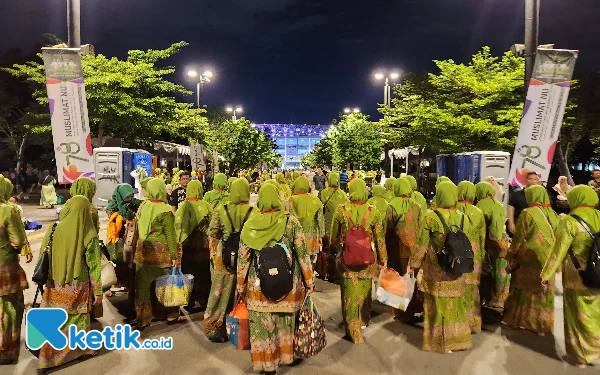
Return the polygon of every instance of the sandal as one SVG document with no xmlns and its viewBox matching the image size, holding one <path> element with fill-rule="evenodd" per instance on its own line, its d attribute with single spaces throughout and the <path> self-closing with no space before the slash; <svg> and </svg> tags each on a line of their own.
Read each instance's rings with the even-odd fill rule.
<svg viewBox="0 0 600 375">
<path fill-rule="evenodd" d="M 171 319 L 167 319 L 167 324 L 171 325 L 174 324 L 181 323 L 185 323 L 187 320 L 185 316 L 180 316 L 177 318 Z"/>
</svg>

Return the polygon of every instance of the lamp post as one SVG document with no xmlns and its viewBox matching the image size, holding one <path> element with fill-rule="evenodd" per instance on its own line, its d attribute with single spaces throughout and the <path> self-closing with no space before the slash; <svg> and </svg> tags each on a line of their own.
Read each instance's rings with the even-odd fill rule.
<svg viewBox="0 0 600 375">
<path fill-rule="evenodd" d="M 526 93 L 532 76 L 539 39 L 539 22 L 540 0 L 525 0 L 525 76 L 525 91 Z"/>
<path fill-rule="evenodd" d="M 353 108 L 347 107 L 343 110 L 345 114 L 356 113 L 360 113 L 360 108 L 356 107 Z"/>
<path fill-rule="evenodd" d="M 388 106 L 392 105 L 391 104 L 391 87 L 389 83 L 390 80 L 394 81 L 398 79 L 401 75 L 399 73 L 393 72 L 388 75 L 379 72 L 374 74 L 375 79 L 380 80 L 384 79 L 385 77 L 384 94 L 384 104 Z"/>
<path fill-rule="evenodd" d="M 68 38 L 68 48 L 78 48 L 81 46 L 80 23 L 80 0 L 67 0 L 67 16 Z"/>
<path fill-rule="evenodd" d="M 187 75 L 194 78 L 198 77 L 197 88 L 197 107 L 201 109 L 202 101 L 202 89 L 204 84 L 206 83 L 210 83 L 211 82 L 210 78 L 214 77 L 211 71 L 206 71 L 202 74 L 198 74 L 195 70 L 190 70 Z"/>
<path fill-rule="evenodd" d="M 232 120 L 235 121 L 237 120 L 236 114 L 243 112 L 243 108 L 240 106 L 232 107 L 230 106 L 225 108 L 228 113 L 232 113 Z"/>
</svg>

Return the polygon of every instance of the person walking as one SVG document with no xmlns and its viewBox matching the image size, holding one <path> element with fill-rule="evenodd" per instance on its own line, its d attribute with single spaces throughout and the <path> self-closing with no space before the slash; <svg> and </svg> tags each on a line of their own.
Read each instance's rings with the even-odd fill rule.
<svg viewBox="0 0 600 375">
<path fill-rule="evenodd" d="M 185 183 L 186 187 L 186 197 L 185 201 L 181 202 L 175 214 L 175 225 L 177 240 L 181 247 L 182 251 L 182 260 L 181 269 L 184 274 L 192 274 L 194 277 L 194 283 L 191 296 L 188 305 L 188 309 L 193 309 L 197 301 L 201 307 L 205 307 L 208 303 L 209 293 L 211 286 L 210 255 L 208 231 L 212 209 L 209 204 L 202 199 L 203 193 L 201 182 L 196 180 Z"/>
<path fill-rule="evenodd" d="M 411 194 L 411 198 L 418 204 L 421 209 L 421 217 L 424 218 L 427 213 L 428 206 L 427 201 L 421 192 L 418 191 L 417 181 L 415 177 L 411 175 L 407 175 L 404 179 L 407 179 L 410 185 L 412 190 Z"/>
<path fill-rule="evenodd" d="M 298 219 L 302 227 L 306 243 L 306 247 L 312 263 L 314 266 L 318 254 L 321 250 L 322 240 L 325 234 L 323 211 L 323 205 L 317 197 L 309 193 L 310 185 L 307 177 L 301 176 L 296 179 L 293 186 L 293 196 L 289 199 L 290 209 L 290 213 Z"/>
<path fill-rule="evenodd" d="M 172 191 L 171 196 L 169 200 L 169 203 L 173 208 L 175 212 L 181 204 L 186 201 L 186 191 L 188 183 L 191 181 L 191 176 L 189 172 L 185 171 L 179 172 L 179 177 L 178 186 Z M 201 192 L 203 187 L 200 187 Z"/>
<path fill-rule="evenodd" d="M 465 275 L 457 276 L 443 271 L 438 262 L 437 255 L 444 247 L 446 232 L 438 214 L 442 216 L 446 224 L 450 227 L 454 226 L 461 227 L 464 215 L 455 209 L 458 199 L 458 188 L 451 182 L 441 182 L 436 189 L 436 212 L 430 212 L 425 217 L 417 249 L 411 256 L 407 272 L 412 273 L 415 269 L 423 268 L 423 278 L 418 287 L 424 294 L 424 322 L 422 350 L 431 352 L 444 353 L 469 349 L 472 347 L 471 332 L 466 314 L 464 301 L 465 291 Z M 465 219 L 462 226 L 464 233 L 469 233 L 471 229 L 471 223 Z"/>
<path fill-rule="evenodd" d="M 48 170 L 44 170 L 41 177 L 40 181 L 41 185 L 41 189 L 40 206 L 43 206 L 45 208 L 53 208 L 57 203 L 57 197 L 56 192 L 54 186 L 56 183 L 56 179 L 52 176 Z"/>
<path fill-rule="evenodd" d="M 296 218 L 286 212 L 276 187 L 266 183 L 259 191 L 257 206 L 260 212 L 247 220 L 242 229 L 237 268 L 237 291 L 239 298 L 245 300 L 249 311 L 249 324 L 252 366 L 254 370 L 274 373 L 282 365 L 292 364 L 294 360 L 294 336 L 297 313 L 301 307 L 306 294 L 313 290 L 313 273 L 301 224 Z M 277 302 L 271 301 L 263 295 L 255 263 L 260 256 L 262 250 L 277 243 L 287 249 L 289 264 L 294 264 L 292 289 L 283 299 Z"/>
<path fill-rule="evenodd" d="M 292 191 L 290 187 L 285 181 L 285 177 L 283 173 L 280 172 L 276 174 L 276 180 L 278 187 L 279 191 L 282 192 L 285 200 L 289 200 L 292 195 Z"/>
<path fill-rule="evenodd" d="M 472 247 L 474 258 L 474 268 L 473 272 L 465 274 L 465 292 L 464 299 L 466 315 L 470 326 L 471 333 L 480 333 L 482 324 L 480 287 L 483 263 L 485 256 L 486 224 L 483 212 L 473 204 L 476 194 L 476 188 L 474 184 L 469 181 L 463 181 L 458 184 L 458 197 L 457 210 L 463 213 L 470 224 L 471 229 L 467 234 Z"/>
<path fill-rule="evenodd" d="M 324 174 L 322 168 L 319 168 L 316 175 L 315 175 L 313 179 L 314 185 L 314 193 L 316 196 L 320 196 L 322 190 L 326 189 L 326 184 L 327 178 Z"/>
<path fill-rule="evenodd" d="M 258 214 L 258 210 L 249 204 L 250 196 L 250 186 L 244 178 L 232 183 L 229 200 L 227 204 L 219 206 L 212 215 L 209 228 L 211 257 L 210 271 L 211 277 L 211 288 L 208 302 L 203 321 L 205 333 L 211 342 L 225 342 L 227 338 L 225 323 L 225 317 L 232 309 L 235 291 L 236 279 L 236 272 L 231 272 L 225 266 L 223 260 L 223 242 L 228 240 L 233 233 L 240 233 L 246 221 L 252 216 Z"/>
<path fill-rule="evenodd" d="M 537 185 L 524 189 L 529 208 L 525 209 L 519 217 L 511 246 L 506 257 L 508 265 L 507 272 L 511 273 L 511 282 L 509 295 L 505 305 L 503 321 L 515 329 L 526 329 L 538 333 L 539 335 L 552 334 L 554 329 L 554 277 L 550 281 L 548 291 L 542 288 L 540 275 L 543 266 L 546 262 L 555 242 L 555 232 L 560 218 L 551 207 L 549 197 L 544 187 Z"/>
<path fill-rule="evenodd" d="M 550 190 L 551 196 L 552 208 L 559 214 L 568 214 L 570 210 L 568 202 L 567 195 L 568 191 L 572 188 L 569 184 L 566 176 L 560 176 L 556 185 Z"/>
<path fill-rule="evenodd" d="M 22 248 L 27 244 L 26 234 L 19 214 L 13 206 L 7 203 L 6 197 L 11 195 L 13 189 L 9 180 L 0 175 L 0 224 L 3 229 L 0 233 L 0 277 L 2 281 L 0 285 L 0 365 L 12 365 L 17 363 L 19 357 L 20 347 L 21 327 L 25 308 L 23 291 L 29 287 L 26 275 L 19 263 L 19 255 Z M 31 254 L 27 260 L 31 262 Z"/>
<path fill-rule="evenodd" d="M 180 316 L 178 307 L 164 307 L 157 301 L 155 291 L 156 278 L 169 274 L 170 268 L 181 266 L 175 227 L 175 218 L 171 206 L 167 204 L 166 187 L 162 179 L 152 179 L 147 183 L 148 199 L 139 211 L 138 220 L 138 228 L 139 236 L 134 256 L 134 264 L 136 265 L 134 302 L 138 329 L 143 329 L 150 325 L 153 319 L 166 319 L 170 323 L 186 321 Z"/>
<path fill-rule="evenodd" d="M 386 188 L 385 199 L 389 202 L 391 202 L 395 197 L 393 187 L 396 180 L 396 178 L 392 177 L 391 177 L 386 180 L 384 187 Z"/>
<path fill-rule="evenodd" d="M 524 191 L 525 188 L 536 185 L 541 185 L 541 177 L 535 172 L 524 169 L 522 173 L 526 175 L 525 187 L 521 189 L 513 189 L 509 190 L 509 200 L 507 212 L 507 220 L 508 218 L 507 229 L 508 233 L 514 234 L 516 223 L 522 211 L 528 207 Z"/>
<path fill-rule="evenodd" d="M 323 238 L 323 250 L 329 255 L 331 254 L 329 240 L 331 233 L 331 227 L 333 216 L 337 208 L 348 201 L 347 195 L 340 187 L 340 175 L 336 172 L 330 172 L 327 177 L 328 185 L 321 193 L 321 201 L 323 204 L 324 222 L 325 234 Z M 336 276 L 335 262 L 334 262 L 332 257 L 328 257 L 328 270 L 327 275 L 320 275 L 321 277 L 326 278 L 331 281 L 335 280 Z"/>
<path fill-rule="evenodd" d="M 378 210 L 367 202 L 368 194 L 365 182 L 359 178 L 349 184 L 350 201 L 341 205 L 336 209 L 332 221 L 330 244 L 330 251 L 335 252 L 348 245 L 344 243 L 344 235 L 349 229 L 359 225 L 370 235 L 370 242 L 374 243 L 374 263 L 366 266 L 346 266 L 341 258 L 342 254 L 332 254 L 337 258 L 338 271 L 342 279 L 341 284 L 342 312 L 347 338 L 354 343 L 363 343 L 364 339 L 361 331 L 370 323 L 372 301 L 371 296 L 372 280 L 378 277 L 381 269 L 385 267 L 388 261 L 383 228 Z"/>
<path fill-rule="evenodd" d="M 65 310 L 68 315 L 67 320 L 61 328 L 63 334 L 69 338 L 69 327 L 74 324 L 80 332 L 90 330 L 92 306 L 99 306 L 103 300 L 101 274 L 101 255 L 97 233 L 91 218 L 89 201 L 85 196 L 77 195 L 68 200 L 60 213 L 60 221 L 55 228 L 51 227 L 47 231 L 41 247 L 40 256 L 47 246 L 52 232 L 54 232 L 51 247 L 49 251 L 50 258 L 49 277 L 42 294 L 41 308 L 59 308 Z M 46 343 L 41 347 L 39 357 L 39 369 L 45 369 L 59 366 L 86 355 L 94 355 L 95 351 L 65 348 L 59 351 Z"/>
<path fill-rule="evenodd" d="M 344 192 L 348 192 L 348 184 L 349 178 L 348 174 L 345 169 L 339 174 L 340 183 L 340 187 Z"/>
<path fill-rule="evenodd" d="M 387 223 L 386 216 L 388 208 L 388 203 L 390 203 L 386 200 L 387 190 L 382 186 L 375 185 L 372 190 L 372 197 L 366 202 L 369 204 L 374 206 L 378 209 L 382 223 L 384 232 L 386 231 L 386 227 Z"/>
<path fill-rule="evenodd" d="M 484 216 L 486 224 L 486 231 L 485 254 L 480 292 L 481 298 L 484 305 L 494 308 L 503 308 L 505 302 L 508 297 L 510 284 L 510 276 L 506 271 L 507 262 L 505 258 L 509 247 L 509 240 L 505 228 L 506 219 L 504 206 L 500 202 L 495 199 L 496 191 L 490 183 L 486 182 L 479 182 L 476 186 L 476 196 L 478 200 L 477 206 L 482 212 Z"/>
<path fill-rule="evenodd" d="M 567 194 L 568 200 L 571 210 L 569 214 L 561 219 L 555 231 L 556 237 L 553 247 L 541 271 L 542 284 L 546 290 L 550 290 L 551 280 L 555 278 L 555 273 L 562 267 L 564 324 L 566 353 L 565 359 L 571 364 L 586 367 L 600 359 L 600 289 L 589 288 L 583 285 L 580 275 L 573 262 L 573 257 L 577 260 L 581 267 L 586 268 L 589 254 L 593 247 L 593 240 L 588 232 L 574 216 L 578 217 L 595 233 L 600 232 L 600 211 L 593 208 L 598 205 L 599 199 L 595 191 L 589 186 L 579 185 L 570 190 Z"/>
<path fill-rule="evenodd" d="M 226 190 L 227 184 L 227 179 L 226 175 L 222 173 L 219 173 L 214 176 L 212 183 L 213 189 L 204 195 L 204 200 L 211 206 L 212 210 L 220 204 L 224 204 L 228 200 L 229 194 Z"/>
</svg>

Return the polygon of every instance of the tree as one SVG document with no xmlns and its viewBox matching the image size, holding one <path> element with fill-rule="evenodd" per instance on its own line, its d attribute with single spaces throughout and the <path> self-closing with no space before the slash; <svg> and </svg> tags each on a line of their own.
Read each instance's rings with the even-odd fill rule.
<svg viewBox="0 0 600 375">
<path fill-rule="evenodd" d="M 332 146 L 332 164 L 338 167 L 354 168 L 358 167 L 363 168 L 376 168 L 379 164 L 384 142 L 380 125 L 369 121 L 369 116 L 361 113 L 353 113 L 348 115 L 341 115 L 341 119 L 337 122 L 336 126 L 328 131 L 327 138 L 329 138 Z"/>
<path fill-rule="evenodd" d="M 247 119 L 242 118 L 237 120 L 227 120 L 221 125 L 214 129 L 207 140 L 209 148 L 216 151 L 229 165 L 229 170 L 233 171 L 241 169 L 253 168 L 263 161 L 272 165 L 277 162 L 277 156 L 274 152 L 276 145 L 274 141 L 261 131 L 251 127 L 250 123 Z"/>
<path fill-rule="evenodd" d="M 395 86 L 395 92 L 398 98 L 393 100 L 393 107 L 381 106 L 380 111 L 384 116 L 385 135 L 395 147 L 418 146 L 426 146 L 430 151 L 448 153 L 479 149 L 489 149 L 512 150 L 517 137 L 522 111 L 522 79 L 524 67 L 524 60 L 507 52 L 500 58 L 492 56 L 489 47 L 485 47 L 471 58 L 468 64 L 457 64 L 452 60 L 434 61 L 439 69 L 438 74 L 430 73 L 426 77 L 410 75 L 405 79 L 405 84 Z"/>
<path fill-rule="evenodd" d="M 100 145 L 104 136 L 123 138 L 137 142 L 148 142 L 163 131 L 175 136 L 181 136 L 183 132 L 192 131 L 186 136 L 198 134 L 197 126 L 204 127 L 200 118 L 201 111 L 191 109 L 192 104 L 177 102 L 175 95 L 191 95 L 190 91 L 181 86 L 169 81 L 166 77 L 176 72 L 173 66 L 159 66 L 158 63 L 179 52 L 188 43 L 180 41 L 163 50 L 130 50 L 126 60 L 120 60 L 115 57 L 110 58 L 100 54 L 83 56 L 82 62 L 91 132 L 97 135 Z M 39 61 L 30 61 L 24 64 L 14 64 L 12 68 L 3 69 L 16 77 L 24 79 L 32 85 L 34 98 L 41 104 L 47 104 L 48 100 L 46 95 L 44 67 L 39 53 Z M 188 125 L 181 122 L 182 118 L 196 123 L 193 130 Z"/>
<path fill-rule="evenodd" d="M 303 166 L 313 168 L 328 166 L 333 165 L 332 158 L 333 149 L 332 138 L 325 137 L 313 147 L 313 149 L 302 157 L 301 162 Z"/>
</svg>

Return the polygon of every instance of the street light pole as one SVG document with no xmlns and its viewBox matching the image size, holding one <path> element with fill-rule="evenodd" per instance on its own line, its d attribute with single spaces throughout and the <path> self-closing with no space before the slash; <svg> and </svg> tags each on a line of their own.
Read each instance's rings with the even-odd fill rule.
<svg viewBox="0 0 600 375">
<path fill-rule="evenodd" d="M 79 48 L 81 45 L 80 22 L 80 0 L 67 0 L 67 15 L 68 37 L 68 48 Z"/>
<path fill-rule="evenodd" d="M 210 78 L 213 76 L 211 71 L 205 71 L 204 73 L 200 74 L 194 70 L 187 71 L 189 76 L 194 78 L 198 77 L 197 88 L 196 92 L 197 96 L 197 107 L 200 108 L 202 107 L 202 91 L 204 83 L 210 83 Z"/>
<path fill-rule="evenodd" d="M 384 88 L 384 104 L 388 106 L 392 105 L 391 104 L 391 88 L 389 84 L 389 79 L 390 78 L 386 77 Z"/>
<path fill-rule="evenodd" d="M 527 92 L 530 80 L 532 76 L 539 39 L 539 22 L 540 0 L 525 0 L 525 92 Z"/>
</svg>

